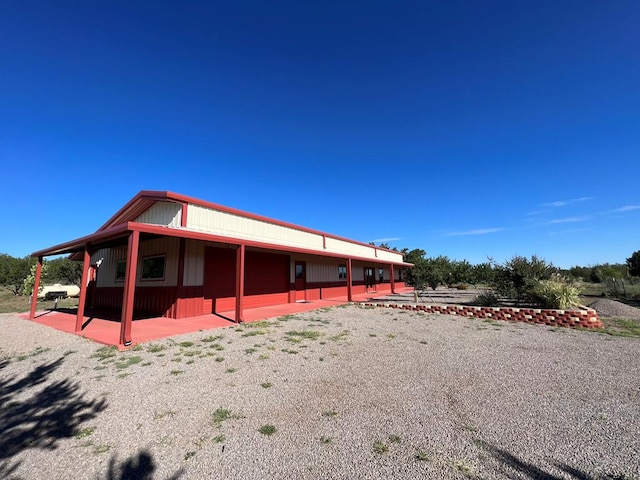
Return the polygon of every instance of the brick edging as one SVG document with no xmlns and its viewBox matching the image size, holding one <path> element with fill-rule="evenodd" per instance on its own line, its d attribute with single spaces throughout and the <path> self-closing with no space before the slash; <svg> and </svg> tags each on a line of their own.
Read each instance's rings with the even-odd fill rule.
<svg viewBox="0 0 640 480">
<path fill-rule="evenodd" d="M 363 305 L 369 307 L 378 307 L 417 311 L 435 314 L 442 314 L 462 316 L 470 318 L 488 319 L 508 321 L 515 321 L 561 327 L 596 329 L 605 328 L 595 309 L 586 308 L 577 310 L 563 310 L 505 307 L 488 307 L 453 305 L 404 305 L 389 303 L 364 303 Z"/>
</svg>

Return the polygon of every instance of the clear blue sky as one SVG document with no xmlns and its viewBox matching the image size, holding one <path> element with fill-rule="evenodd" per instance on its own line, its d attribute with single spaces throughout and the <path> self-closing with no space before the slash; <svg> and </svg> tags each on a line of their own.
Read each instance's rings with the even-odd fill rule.
<svg viewBox="0 0 640 480">
<path fill-rule="evenodd" d="M 0 251 L 19 256 L 91 233 L 141 189 L 169 190 L 362 241 L 386 242 L 399 248 L 423 248 L 429 256 L 444 255 L 473 262 L 536 254 L 560 266 L 622 262 L 640 247 L 640 1 L 623 1 L 341 1 L 127 2 L 5 0 L 0 7 L 0 153 L 5 208 Z"/>
</svg>

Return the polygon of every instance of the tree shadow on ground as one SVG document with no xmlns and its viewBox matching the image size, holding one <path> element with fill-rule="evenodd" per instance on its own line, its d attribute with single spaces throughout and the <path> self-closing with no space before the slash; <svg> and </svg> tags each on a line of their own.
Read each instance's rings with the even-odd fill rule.
<svg viewBox="0 0 640 480">
<path fill-rule="evenodd" d="M 151 454 L 147 450 L 142 450 L 136 455 L 128 458 L 121 462 L 117 463 L 115 455 L 110 459 L 108 469 L 105 480 L 152 480 L 157 477 L 154 473 L 156 469 L 156 465 Z M 176 480 L 182 476 L 183 472 L 182 468 L 166 480 Z"/>
<path fill-rule="evenodd" d="M 533 480 L 562 480 L 567 477 L 560 477 L 549 473 L 534 465 L 519 458 L 505 450 L 481 440 L 475 443 L 494 457 L 499 463 L 502 471 L 505 473 L 505 466 L 520 473 Z M 563 463 L 555 463 L 556 467 L 578 480 L 623 480 L 629 478 L 625 473 L 607 473 L 595 476 Z"/>
<path fill-rule="evenodd" d="M 34 448 L 53 450 L 57 448 L 59 440 L 72 437 L 79 432 L 80 425 L 93 418 L 107 407 L 104 399 L 96 400 L 85 399 L 78 382 L 74 382 L 69 379 L 51 380 L 52 375 L 64 361 L 64 356 L 56 360 L 36 366 L 31 372 L 20 378 L 16 375 L 0 380 L 0 470 L 3 477 L 15 473 L 16 464 L 10 465 L 10 459 L 24 450 Z M 0 365 L 0 370 L 5 369 L 9 361 L 3 361 Z"/>
</svg>

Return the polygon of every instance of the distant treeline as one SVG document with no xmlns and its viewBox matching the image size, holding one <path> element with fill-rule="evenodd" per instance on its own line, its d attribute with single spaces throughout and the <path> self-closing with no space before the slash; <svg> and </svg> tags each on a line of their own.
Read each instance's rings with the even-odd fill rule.
<svg viewBox="0 0 640 480">
<path fill-rule="evenodd" d="M 624 263 L 614 264 L 602 264 L 590 266 L 575 266 L 568 269 L 557 268 L 551 263 L 534 255 L 529 259 L 517 256 L 501 265 L 488 258 L 487 262 L 472 264 L 465 260 L 451 260 L 447 256 L 427 257 L 426 251 L 421 249 L 409 250 L 405 248 L 400 251 L 407 262 L 415 264 L 415 268 L 409 271 L 407 281 L 414 286 L 427 286 L 434 288 L 440 285 L 469 284 L 475 285 L 482 284 L 487 285 L 494 284 L 497 280 L 496 276 L 507 268 L 517 272 L 520 268 L 528 276 L 537 269 L 558 274 L 570 280 L 579 280 L 587 282 L 602 283 L 615 279 L 622 279 L 640 276 L 640 250 L 633 253 Z M 30 257 L 17 258 L 7 254 L 0 254 L 0 285 L 6 287 L 17 295 L 24 293 L 25 285 L 29 286 L 29 277 L 33 275 L 33 270 L 37 259 Z M 50 284 L 57 283 L 79 285 L 82 273 L 82 263 L 63 258 L 58 258 L 53 260 L 44 260 L 42 282 Z M 389 248 L 388 244 L 379 244 L 380 248 Z"/>
<path fill-rule="evenodd" d="M 17 258 L 7 254 L 0 254 L 0 285 L 4 286 L 16 295 L 24 294 L 25 282 L 30 276 L 35 266 L 37 259 L 30 257 Z M 51 284 L 58 283 L 70 285 L 79 285 L 81 280 L 82 272 L 82 263 L 72 261 L 67 258 L 58 258 L 51 260 L 44 260 L 42 279 L 43 283 Z"/>
</svg>

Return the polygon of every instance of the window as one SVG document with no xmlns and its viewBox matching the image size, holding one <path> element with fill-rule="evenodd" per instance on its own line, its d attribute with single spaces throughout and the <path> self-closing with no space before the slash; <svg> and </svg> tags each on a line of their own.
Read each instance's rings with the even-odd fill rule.
<svg viewBox="0 0 640 480">
<path fill-rule="evenodd" d="M 126 270 L 126 261 L 124 260 L 119 260 L 121 261 L 117 261 L 116 268 L 116 276 L 115 281 L 118 282 L 122 282 L 125 280 Z"/>
<path fill-rule="evenodd" d="M 166 255 L 160 255 L 158 256 L 147 257 L 143 259 L 142 266 L 141 280 L 163 280 L 165 271 L 165 263 Z"/>
<path fill-rule="evenodd" d="M 383 283 L 384 279 L 384 270 L 383 268 L 379 268 L 378 271 L 379 279 L 379 283 Z"/>
<path fill-rule="evenodd" d="M 338 268 L 338 278 L 341 279 L 346 279 L 347 277 L 347 272 L 346 265 L 339 265 Z"/>
<path fill-rule="evenodd" d="M 295 267 L 295 278 L 298 279 L 303 279 L 303 271 L 304 273 L 303 265 L 301 264 L 296 264 Z"/>
</svg>

